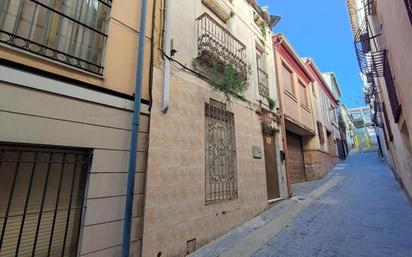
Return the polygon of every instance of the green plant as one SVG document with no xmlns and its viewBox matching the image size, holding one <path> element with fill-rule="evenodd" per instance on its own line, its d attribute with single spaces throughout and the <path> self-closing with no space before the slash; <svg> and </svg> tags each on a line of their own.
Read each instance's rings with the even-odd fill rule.
<svg viewBox="0 0 412 257">
<path fill-rule="evenodd" d="M 197 60 L 196 58 L 193 58 L 191 64 L 192 68 L 196 69 L 197 67 L 197 63 L 198 65 Z"/>
<path fill-rule="evenodd" d="M 250 66 L 245 74 L 241 74 L 236 68 L 233 64 L 227 63 L 213 63 L 211 68 L 211 72 L 213 79 L 211 79 L 209 84 L 214 88 L 224 93 L 227 99 L 230 100 L 230 97 L 233 96 L 238 98 L 243 99 L 243 95 L 246 91 L 248 87 L 247 76 L 250 70 Z"/>
<path fill-rule="evenodd" d="M 273 136 L 278 132 L 280 131 L 276 128 L 267 123 L 263 122 L 261 123 L 262 131 L 263 135 L 268 136 Z"/>
<path fill-rule="evenodd" d="M 263 39 L 259 38 L 260 43 L 263 45 L 265 45 L 265 41 Z"/>
<path fill-rule="evenodd" d="M 266 22 L 264 22 L 260 25 L 260 29 L 262 34 L 264 38 L 266 38 L 267 32 L 267 26 Z"/>
<path fill-rule="evenodd" d="M 271 99 L 273 98 L 268 97 L 267 98 L 269 109 L 273 111 L 276 106 L 276 104 L 275 100 Z"/>
<path fill-rule="evenodd" d="M 235 15 L 235 13 L 232 9 L 230 12 L 230 17 L 234 17 Z"/>
</svg>

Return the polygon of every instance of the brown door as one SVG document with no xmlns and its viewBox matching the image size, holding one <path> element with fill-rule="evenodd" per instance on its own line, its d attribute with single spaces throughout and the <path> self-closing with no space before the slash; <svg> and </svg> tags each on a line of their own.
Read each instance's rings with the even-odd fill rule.
<svg viewBox="0 0 412 257">
<path fill-rule="evenodd" d="M 305 173 L 304 160 L 302 143 L 302 139 L 299 135 L 292 133 L 288 131 L 287 134 L 287 141 L 288 153 L 287 168 L 289 176 L 290 182 L 292 184 L 301 182 L 305 181 Z"/>
<path fill-rule="evenodd" d="M 266 172 L 267 186 L 268 200 L 271 200 L 276 199 L 280 197 L 279 184 L 277 168 L 276 157 L 276 152 L 275 137 L 273 136 L 265 136 L 264 134 L 264 146 L 265 162 Z"/>
</svg>

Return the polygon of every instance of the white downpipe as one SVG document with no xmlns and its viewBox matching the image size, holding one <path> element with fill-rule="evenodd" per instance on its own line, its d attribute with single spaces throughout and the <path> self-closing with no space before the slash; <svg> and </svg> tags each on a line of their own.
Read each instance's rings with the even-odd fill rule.
<svg viewBox="0 0 412 257">
<path fill-rule="evenodd" d="M 161 112 L 166 113 L 167 112 L 169 108 L 170 98 L 170 61 L 166 56 L 164 59 L 163 83 L 163 102 Z M 171 49 L 171 43 L 170 30 L 169 26 L 170 26 L 171 13 L 169 9 L 170 9 L 170 0 L 165 0 L 165 13 L 164 34 L 163 51 L 166 55 L 170 55 Z"/>
</svg>

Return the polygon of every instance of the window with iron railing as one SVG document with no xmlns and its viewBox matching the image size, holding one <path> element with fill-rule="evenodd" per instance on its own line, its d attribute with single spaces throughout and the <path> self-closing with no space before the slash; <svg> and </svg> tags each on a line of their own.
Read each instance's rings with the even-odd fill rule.
<svg viewBox="0 0 412 257">
<path fill-rule="evenodd" d="M 0 42 L 59 62 L 97 74 L 103 75 L 103 53 L 107 36 L 106 34 L 108 19 L 112 1 L 110 0 L 2 0 L 0 8 L 1 13 L 0 20 Z"/>
<path fill-rule="evenodd" d="M 264 97 L 269 97 L 268 75 L 267 72 L 266 72 L 264 55 L 258 50 L 257 49 L 256 54 L 257 70 L 258 80 L 258 84 L 259 94 Z"/>
<path fill-rule="evenodd" d="M 246 46 L 241 42 L 225 28 L 221 25 L 208 14 L 204 12 L 197 20 L 197 28 L 198 58 L 210 64 L 216 63 L 221 64 L 229 64 L 233 65 L 238 73 L 247 77 L 247 67 Z"/>
<path fill-rule="evenodd" d="M 211 100 L 209 105 L 207 102 L 205 105 L 205 116 L 206 120 L 205 129 L 205 145 L 206 165 L 205 169 L 206 173 L 205 180 L 206 204 L 226 200 L 236 199 L 238 196 L 237 185 L 235 129 L 234 120 L 234 114 L 226 110 L 226 104 Z"/>
</svg>

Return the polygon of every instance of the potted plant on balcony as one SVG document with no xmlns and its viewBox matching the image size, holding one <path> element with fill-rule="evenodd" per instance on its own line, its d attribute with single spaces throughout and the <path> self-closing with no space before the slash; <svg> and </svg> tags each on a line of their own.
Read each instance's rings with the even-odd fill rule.
<svg viewBox="0 0 412 257">
<path fill-rule="evenodd" d="M 274 117 L 272 112 L 270 112 L 264 111 L 261 115 L 261 126 L 262 132 L 264 136 L 273 136 L 280 131 L 279 130 L 277 127 L 276 128 Z"/>
<path fill-rule="evenodd" d="M 250 72 L 250 67 L 247 67 L 246 71 L 239 69 L 233 64 L 231 63 L 213 62 L 211 66 L 211 71 L 212 79 L 210 80 L 210 84 L 213 88 L 218 90 L 224 93 L 228 101 L 229 101 L 232 96 L 237 98 L 243 100 L 243 95 L 246 91 L 248 87 L 247 77 Z"/>
</svg>

